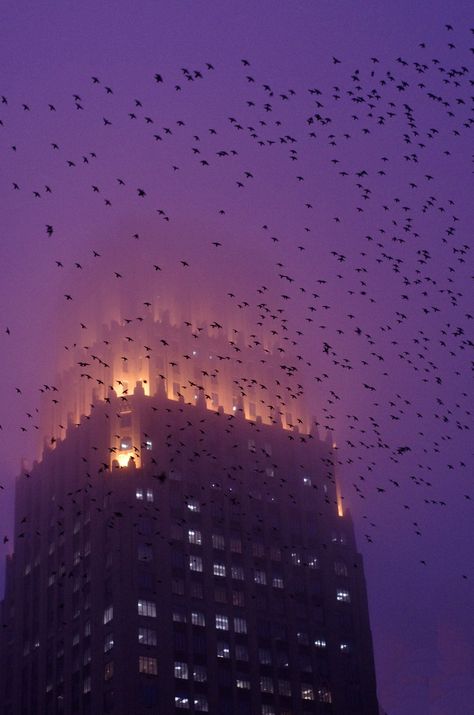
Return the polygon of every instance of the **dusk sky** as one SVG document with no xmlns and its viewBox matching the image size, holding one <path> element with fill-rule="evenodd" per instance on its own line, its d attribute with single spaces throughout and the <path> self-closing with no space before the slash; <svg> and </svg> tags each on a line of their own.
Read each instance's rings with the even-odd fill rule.
<svg viewBox="0 0 474 715">
<path fill-rule="evenodd" d="M 472 369 L 474 303 L 472 287 L 472 129 L 474 20 L 470 2 L 420 2 L 218 1 L 69 2 L 3 2 L 0 27 L 0 192 L 2 211 L 0 322 L 2 402 L 0 406 L 0 592 L 3 588 L 3 558 L 12 548 L 14 482 L 22 458 L 35 459 L 41 442 L 40 389 L 53 384 L 72 343 L 92 344 L 95 328 L 111 319 L 109 307 L 117 299 L 133 319 L 144 304 L 180 306 L 183 320 L 192 315 L 282 339 L 297 362 L 307 405 L 323 436 L 330 429 L 339 452 L 338 475 L 365 562 L 380 703 L 389 715 L 466 715 L 474 702 Z"/>
</svg>

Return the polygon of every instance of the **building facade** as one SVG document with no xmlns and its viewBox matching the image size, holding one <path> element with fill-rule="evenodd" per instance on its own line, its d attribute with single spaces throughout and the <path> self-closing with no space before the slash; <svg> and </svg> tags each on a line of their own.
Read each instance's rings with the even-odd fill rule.
<svg viewBox="0 0 474 715">
<path fill-rule="evenodd" d="M 374 715 L 378 714 L 372 646 L 362 561 L 357 552 L 350 515 L 342 510 L 335 479 L 335 454 L 330 436 L 321 440 L 315 429 L 307 432 L 247 413 L 240 395 L 229 409 L 213 408 L 200 385 L 189 402 L 181 394 L 170 397 L 162 377 L 152 389 L 139 381 L 127 386 L 125 394 L 94 395 L 88 413 L 65 426 L 61 439 L 50 438 L 40 461 L 17 478 L 14 551 L 7 561 L 7 586 L 1 614 L 0 712 L 4 715 L 136 715 L 210 712 L 216 715 L 304 715 L 314 713 L 341 715 Z"/>
</svg>

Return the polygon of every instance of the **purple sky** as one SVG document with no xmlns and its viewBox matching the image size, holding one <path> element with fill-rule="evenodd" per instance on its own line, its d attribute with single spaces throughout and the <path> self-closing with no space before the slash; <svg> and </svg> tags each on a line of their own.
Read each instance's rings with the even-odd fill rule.
<svg viewBox="0 0 474 715">
<path fill-rule="evenodd" d="M 472 230 L 472 73 L 473 21 L 468 2 L 311 2 L 117 2 L 4 2 L 0 26 L 0 93 L 8 102 L 0 104 L 0 189 L 2 216 L 0 311 L 1 373 L 0 537 L 12 531 L 13 482 L 21 458 L 34 455 L 39 386 L 54 382 L 55 365 L 67 342 L 83 339 L 80 325 L 107 318 L 107 297 L 120 287 L 126 300 L 182 301 L 184 313 L 199 302 L 212 304 L 210 320 L 243 321 L 239 300 L 249 302 L 245 320 L 254 327 L 264 302 L 273 310 L 281 309 L 306 365 L 300 369 L 308 402 L 322 427 L 333 426 L 340 451 L 340 477 L 365 559 L 380 701 L 390 715 L 464 715 L 472 709 L 474 686 L 473 572 L 471 391 L 472 274 L 469 246 Z"/>
</svg>

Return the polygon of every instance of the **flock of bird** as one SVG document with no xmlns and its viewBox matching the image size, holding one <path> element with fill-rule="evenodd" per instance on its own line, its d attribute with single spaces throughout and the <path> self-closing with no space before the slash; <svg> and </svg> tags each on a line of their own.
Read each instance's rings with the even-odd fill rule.
<svg viewBox="0 0 474 715">
<path fill-rule="evenodd" d="M 143 328 L 163 282 L 196 283 L 196 295 L 217 270 L 226 278 L 219 296 L 222 308 L 203 325 L 182 311 L 191 342 L 201 340 L 200 331 L 225 333 L 237 387 L 244 395 L 252 378 L 239 351 L 241 342 L 265 361 L 276 360 L 279 374 L 266 389 L 290 386 L 270 408 L 275 414 L 291 396 L 312 400 L 320 429 L 335 431 L 340 474 L 347 502 L 366 500 L 365 540 L 374 541 L 382 509 L 399 509 L 402 522 L 415 537 L 423 537 L 424 510 L 464 509 L 474 497 L 457 486 L 473 463 L 470 449 L 472 342 L 469 331 L 473 317 L 465 187 L 456 187 L 456 172 L 466 163 L 465 150 L 474 122 L 469 40 L 474 33 L 446 25 L 442 59 L 434 58 L 430 42 L 421 42 L 410 57 L 371 57 L 359 68 L 348 67 L 342 57 L 329 58 L 325 76 L 309 86 L 296 77 L 293 87 L 281 87 L 278 78 L 263 76 L 251 58 L 243 58 L 228 70 L 213 61 L 177 69 L 174 78 L 151 68 L 146 96 L 126 96 L 117 79 L 91 76 L 79 92 L 40 103 L 1 95 L 0 134 L 9 172 L 3 194 L 38 220 L 36 242 L 40 240 L 61 286 L 67 269 L 70 283 L 60 294 L 77 330 L 76 345 L 81 345 L 93 319 L 87 309 L 81 314 L 82 274 L 135 294 L 141 315 L 123 320 L 127 341 L 146 345 Z M 102 246 L 67 238 L 74 231 L 60 207 L 75 192 L 79 209 L 91 212 L 114 233 L 128 206 L 135 225 Z M 40 415 L 34 398 L 14 384 L 11 396 L 25 403 L 25 424 L 2 426 L 4 440 L 11 431 L 39 432 Z M 184 214 L 190 221 L 199 209 L 186 206 L 195 191 L 207 229 L 196 229 L 197 246 L 179 239 Z M 30 121 L 48 129 L 36 140 L 47 159 L 38 171 L 26 131 Z M 213 98 L 234 75 L 231 110 L 217 102 L 204 107 L 200 97 Z M 16 325 L 3 316 L 3 352 L 14 348 Z M 61 402 L 61 391 L 46 376 L 37 388 L 54 403 Z M 126 255 L 140 255 L 141 273 L 137 282 L 133 262 L 119 260 L 122 246 Z M 79 376 L 90 380 L 90 349 Z M 261 353 L 268 339 L 274 347 L 272 358 Z M 95 146 L 83 145 L 83 136 L 97 138 Z M 135 145 L 140 161 L 125 157 Z M 68 122 L 77 136 L 64 138 Z"/>
</svg>

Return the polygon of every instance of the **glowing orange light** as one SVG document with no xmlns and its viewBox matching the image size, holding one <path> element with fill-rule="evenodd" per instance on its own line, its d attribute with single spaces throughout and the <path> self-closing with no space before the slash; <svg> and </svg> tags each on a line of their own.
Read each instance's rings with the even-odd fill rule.
<svg viewBox="0 0 474 715">
<path fill-rule="evenodd" d="M 128 450 L 126 451 L 122 451 L 113 456 L 113 460 L 116 460 L 121 468 L 129 467 L 129 462 L 132 457 L 136 467 L 140 467 L 139 459 L 134 450 Z"/>
</svg>

